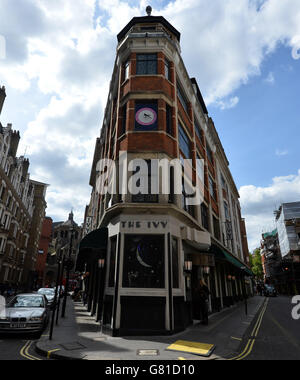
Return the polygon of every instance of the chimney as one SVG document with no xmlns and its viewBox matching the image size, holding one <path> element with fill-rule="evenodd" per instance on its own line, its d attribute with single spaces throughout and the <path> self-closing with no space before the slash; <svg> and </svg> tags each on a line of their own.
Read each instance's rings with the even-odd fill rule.
<svg viewBox="0 0 300 380">
<path fill-rule="evenodd" d="M 12 157 L 16 157 L 18 147 L 20 139 L 20 135 L 18 131 L 12 131 L 11 134 L 11 138 L 10 149 L 9 153 Z"/>
<path fill-rule="evenodd" d="M 0 114 L 1 114 L 3 106 L 6 96 L 6 93 L 4 85 L 3 87 L 0 87 Z"/>
<path fill-rule="evenodd" d="M 25 182 L 26 177 L 28 173 L 29 167 L 29 161 L 28 159 L 24 159 L 23 162 L 22 177 Z"/>
</svg>

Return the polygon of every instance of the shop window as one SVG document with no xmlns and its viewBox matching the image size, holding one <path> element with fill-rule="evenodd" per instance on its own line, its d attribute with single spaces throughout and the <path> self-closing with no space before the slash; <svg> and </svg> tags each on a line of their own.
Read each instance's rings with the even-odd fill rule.
<svg viewBox="0 0 300 380">
<path fill-rule="evenodd" d="M 123 287 L 128 288 L 165 288 L 165 257 L 164 259 L 165 254 L 164 245 L 165 239 L 164 235 L 125 235 L 124 253 L 123 272 Z"/>
<path fill-rule="evenodd" d="M 136 74 L 139 75 L 157 75 L 157 54 L 137 54 L 137 67 Z"/>
<path fill-rule="evenodd" d="M 173 288 L 175 289 L 179 288 L 179 258 L 178 245 L 178 241 L 176 238 L 172 238 L 172 266 L 173 284 Z"/>
<path fill-rule="evenodd" d="M 116 236 L 112 238 L 111 239 L 110 257 L 109 272 L 109 279 L 108 286 L 110 287 L 114 287 L 115 285 L 115 271 L 116 253 L 117 242 L 117 238 Z"/>
</svg>

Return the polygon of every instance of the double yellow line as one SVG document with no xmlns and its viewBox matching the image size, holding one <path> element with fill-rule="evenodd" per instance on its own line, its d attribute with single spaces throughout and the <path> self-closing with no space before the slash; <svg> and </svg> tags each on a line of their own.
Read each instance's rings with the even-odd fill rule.
<svg viewBox="0 0 300 380">
<path fill-rule="evenodd" d="M 268 305 L 269 299 L 266 299 L 265 301 L 261 312 L 256 323 L 246 346 L 242 353 L 235 357 L 227 360 L 242 360 L 244 359 L 250 355 L 252 351 L 257 337 L 262 323 L 262 321 Z"/>
<path fill-rule="evenodd" d="M 34 356 L 29 353 L 29 349 L 30 349 L 33 342 L 34 341 L 27 341 L 25 345 L 21 348 L 20 353 L 21 356 L 29 360 L 43 360 Z"/>
</svg>

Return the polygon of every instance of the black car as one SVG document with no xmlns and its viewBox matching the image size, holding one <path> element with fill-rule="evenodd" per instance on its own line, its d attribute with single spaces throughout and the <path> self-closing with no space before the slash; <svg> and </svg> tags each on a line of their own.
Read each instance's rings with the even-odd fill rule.
<svg viewBox="0 0 300 380">
<path fill-rule="evenodd" d="M 264 295 L 267 297 L 277 297 L 277 292 L 274 286 L 270 285 L 265 285 L 264 290 Z"/>
</svg>

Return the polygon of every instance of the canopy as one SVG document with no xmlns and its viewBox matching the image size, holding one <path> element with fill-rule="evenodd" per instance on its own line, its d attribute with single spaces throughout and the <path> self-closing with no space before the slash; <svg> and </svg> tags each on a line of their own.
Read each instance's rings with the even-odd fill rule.
<svg viewBox="0 0 300 380">
<path fill-rule="evenodd" d="M 242 270 L 250 276 L 253 276 L 253 272 L 243 263 L 233 256 L 220 248 L 216 246 L 213 246 L 212 249 L 215 254 L 216 259 L 218 259 L 226 261 L 233 265 L 239 269 Z"/>
<path fill-rule="evenodd" d="M 104 258 L 106 254 L 108 239 L 108 228 L 104 227 L 106 228 L 101 228 L 93 231 L 84 237 L 81 241 L 79 247 L 79 253 L 77 259 L 76 270 L 80 271 L 83 269 L 83 265 L 89 261 L 96 260 L 103 257 Z"/>
</svg>

